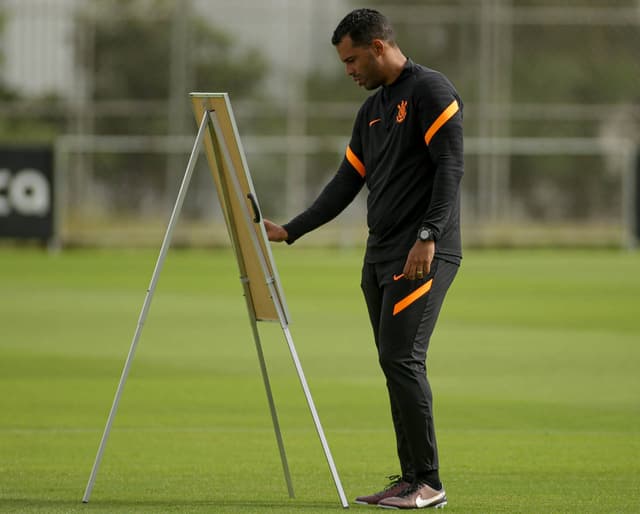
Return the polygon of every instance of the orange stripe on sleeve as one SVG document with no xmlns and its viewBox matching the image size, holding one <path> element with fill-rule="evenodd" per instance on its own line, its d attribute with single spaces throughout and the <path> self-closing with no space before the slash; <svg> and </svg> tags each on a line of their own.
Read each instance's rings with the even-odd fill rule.
<svg viewBox="0 0 640 514">
<path fill-rule="evenodd" d="M 444 124 L 459 111 L 459 106 L 456 100 L 453 101 L 438 117 L 429 128 L 426 132 L 424 138 L 427 145 L 428 145 L 433 137 Z"/>
<path fill-rule="evenodd" d="M 423 296 L 427 294 L 430 290 L 432 286 L 433 279 L 431 279 L 404 298 L 398 302 L 394 305 L 393 314 L 394 316 L 411 305 L 413 303 Z"/>
<path fill-rule="evenodd" d="M 347 146 L 346 151 L 346 157 L 349 162 L 364 179 L 366 173 L 364 164 L 362 162 L 351 149 L 350 146 Z"/>
</svg>

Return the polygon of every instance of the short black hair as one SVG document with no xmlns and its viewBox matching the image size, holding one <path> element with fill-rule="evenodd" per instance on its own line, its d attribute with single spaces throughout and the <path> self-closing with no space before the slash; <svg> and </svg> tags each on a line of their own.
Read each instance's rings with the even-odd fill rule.
<svg viewBox="0 0 640 514">
<path fill-rule="evenodd" d="M 371 44 L 374 39 L 380 39 L 388 42 L 395 46 L 394 33 L 393 29 L 387 18 L 379 12 L 372 9 L 363 8 L 353 10 L 342 19 L 334 31 L 331 41 L 333 45 L 338 45 L 345 36 L 349 35 L 352 41 L 354 46 L 367 46 Z"/>
</svg>

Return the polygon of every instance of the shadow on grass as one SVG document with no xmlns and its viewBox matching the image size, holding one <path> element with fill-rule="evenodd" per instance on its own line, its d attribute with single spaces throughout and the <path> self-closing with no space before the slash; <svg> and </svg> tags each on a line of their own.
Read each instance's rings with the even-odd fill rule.
<svg viewBox="0 0 640 514">
<path fill-rule="evenodd" d="M 325 501 L 317 502 L 301 500 L 291 500 L 275 501 L 216 499 L 197 500 L 184 498 L 177 499 L 149 500 L 93 500 L 85 505 L 80 500 L 74 501 L 63 499 L 21 499 L 1 498 L 0 504 L 2 512 L 18 512 L 22 513 L 33 512 L 61 513 L 104 512 L 164 512 L 236 512 L 249 513 L 276 512 L 281 513 L 292 512 L 332 512 L 345 510 L 339 501 L 331 502 Z"/>
</svg>

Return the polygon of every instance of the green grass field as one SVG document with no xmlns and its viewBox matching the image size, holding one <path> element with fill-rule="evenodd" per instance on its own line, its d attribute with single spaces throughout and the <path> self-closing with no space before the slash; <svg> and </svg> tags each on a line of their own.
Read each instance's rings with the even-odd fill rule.
<svg viewBox="0 0 640 514">
<path fill-rule="evenodd" d="M 0 249 L 0 512 L 333 512 L 342 510 L 279 325 L 259 324 L 297 497 L 288 499 L 234 257 L 230 251 L 171 250 L 156 293 L 89 505 L 82 505 L 81 499 L 155 262 L 157 251 L 70 251 L 54 256 L 32 249 Z M 611 251 L 537 251 L 468 251 L 432 340 L 428 365 L 434 393 L 443 479 L 452 513 L 640 512 L 640 254 Z M 398 472 L 383 377 L 379 371 L 359 285 L 361 252 L 277 247 L 274 251 L 292 318 L 291 331 L 348 498 L 383 487 L 386 475 Z M 373 511 L 369 507 L 353 506 L 354 511 Z"/>
</svg>

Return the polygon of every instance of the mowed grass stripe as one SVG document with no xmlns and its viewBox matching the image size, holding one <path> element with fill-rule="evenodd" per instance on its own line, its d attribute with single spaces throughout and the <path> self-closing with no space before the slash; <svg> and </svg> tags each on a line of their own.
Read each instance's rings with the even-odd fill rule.
<svg viewBox="0 0 640 514">
<path fill-rule="evenodd" d="M 289 355 L 278 324 L 259 325 L 297 495 L 288 500 L 235 262 L 229 250 L 171 250 L 159 283 L 89 506 L 79 504 L 157 256 L 156 251 L 71 251 L 53 256 L 31 249 L 1 249 L 0 254 L 0 391 L 0 512 L 333 512 L 341 509 Z M 468 251 L 431 342 L 428 365 L 434 393 L 442 469 L 452 512 L 638 512 L 640 503 L 640 322 L 637 315 L 640 295 L 640 257 L 632 253 L 609 251 Z M 278 247 L 273 247 L 292 317 L 291 330 L 348 497 L 382 488 L 385 475 L 397 472 L 383 377 L 379 371 L 359 285 L 362 252 Z"/>
</svg>

